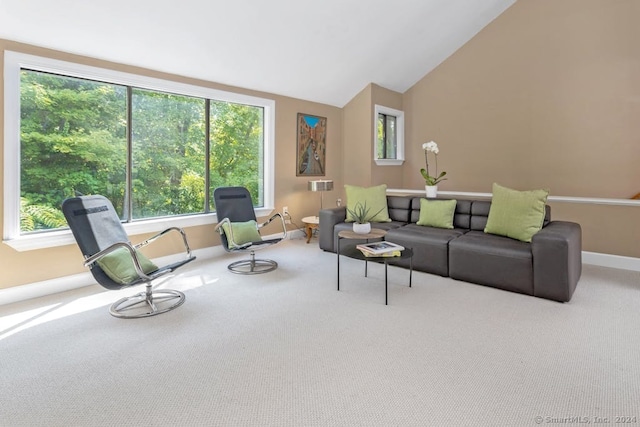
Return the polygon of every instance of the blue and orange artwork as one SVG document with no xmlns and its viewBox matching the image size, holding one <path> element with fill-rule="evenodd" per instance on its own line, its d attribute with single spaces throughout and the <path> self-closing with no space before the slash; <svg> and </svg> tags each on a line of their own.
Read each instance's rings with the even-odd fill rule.
<svg viewBox="0 0 640 427">
<path fill-rule="evenodd" d="M 297 165 L 296 176 L 325 176 L 326 145 L 326 118 L 298 113 Z"/>
</svg>

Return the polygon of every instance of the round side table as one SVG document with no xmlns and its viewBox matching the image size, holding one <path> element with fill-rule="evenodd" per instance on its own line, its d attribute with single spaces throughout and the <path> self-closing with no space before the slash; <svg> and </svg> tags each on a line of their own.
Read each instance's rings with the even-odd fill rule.
<svg viewBox="0 0 640 427">
<path fill-rule="evenodd" d="M 364 239 L 368 241 L 370 239 L 381 238 L 386 235 L 386 231 L 380 229 L 372 228 L 369 233 L 365 234 L 356 233 L 350 230 L 343 230 L 338 233 L 338 237 L 344 239 Z"/>
<path fill-rule="evenodd" d="M 302 218 L 302 222 L 305 224 L 305 228 L 307 237 L 307 239 L 306 243 L 309 243 L 311 239 L 313 232 L 314 229 L 318 229 L 319 223 L 319 217 L 317 216 L 310 216 Z"/>
</svg>

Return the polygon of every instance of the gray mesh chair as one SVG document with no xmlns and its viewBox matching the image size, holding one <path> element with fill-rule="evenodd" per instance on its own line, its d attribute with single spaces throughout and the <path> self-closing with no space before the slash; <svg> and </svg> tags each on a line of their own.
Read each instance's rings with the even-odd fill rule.
<svg viewBox="0 0 640 427">
<path fill-rule="evenodd" d="M 98 195 L 67 198 L 61 206 L 68 224 L 85 259 L 84 265 L 89 268 L 95 280 L 104 287 L 111 290 L 116 290 L 140 284 L 146 284 L 146 291 L 138 294 L 118 300 L 110 308 L 110 312 L 113 316 L 121 318 L 136 318 L 152 316 L 169 311 L 181 305 L 185 299 L 185 295 L 181 292 L 173 290 L 152 290 L 152 281 L 165 275 L 194 260 L 187 242 L 186 236 L 182 229 L 175 227 L 169 228 L 136 245 L 132 245 L 112 204 L 107 198 Z M 187 258 L 145 273 L 135 250 L 145 246 L 170 232 L 180 232 Z M 99 266 L 98 261 L 114 251 L 124 247 L 129 253 L 138 277 L 129 283 L 121 284 L 114 280 Z"/>
<path fill-rule="evenodd" d="M 276 213 L 263 223 L 257 223 L 252 200 L 249 191 L 243 187 L 219 187 L 214 190 L 214 200 L 218 223 L 215 229 L 220 235 L 223 247 L 228 252 L 246 252 L 250 253 L 250 258 L 234 262 L 228 265 L 229 270 L 238 274 L 260 274 L 275 270 L 278 266 L 277 262 L 269 259 L 255 259 L 255 251 L 266 248 L 279 242 L 286 238 L 287 232 L 284 220 L 280 213 Z M 248 242 L 240 242 L 233 237 L 233 223 L 244 223 L 249 221 L 256 221 L 256 239 Z M 275 238 L 264 239 L 258 234 L 262 228 L 276 219 L 280 220 L 282 228 L 282 234 Z"/>
</svg>

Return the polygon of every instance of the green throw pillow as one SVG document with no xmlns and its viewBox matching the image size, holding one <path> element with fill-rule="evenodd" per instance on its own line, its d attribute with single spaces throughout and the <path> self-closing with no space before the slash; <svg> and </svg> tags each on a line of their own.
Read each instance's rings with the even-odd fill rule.
<svg viewBox="0 0 640 427">
<path fill-rule="evenodd" d="M 364 205 L 368 208 L 371 215 L 376 214 L 373 218 L 369 218 L 371 222 L 391 222 L 388 211 L 386 192 L 387 187 L 386 184 L 376 186 L 367 188 L 349 185 L 344 185 L 347 203 L 347 211 L 346 222 L 354 222 L 354 219 L 348 210 L 354 210 L 357 204 Z"/>
<path fill-rule="evenodd" d="M 129 284 L 140 278 L 135 269 L 131 254 L 128 249 L 122 247 L 100 258 L 97 263 L 102 270 L 114 281 L 121 284 Z M 136 250 L 136 254 L 142 270 L 147 274 L 158 269 L 158 267 L 145 256 L 140 251 Z"/>
<path fill-rule="evenodd" d="M 231 249 L 250 242 L 260 242 L 262 239 L 258 231 L 256 220 L 252 220 L 244 222 L 237 222 L 231 223 L 231 234 L 229 232 L 229 223 L 223 223 L 222 227 L 226 236 L 227 236 L 228 246 Z M 233 236 L 233 240 L 232 242 L 231 235 Z"/>
<path fill-rule="evenodd" d="M 454 227 L 453 223 L 457 200 L 428 200 L 423 197 L 420 201 L 420 213 L 417 225 L 434 227 L 438 228 L 453 229 Z"/>
<path fill-rule="evenodd" d="M 531 242 L 532 236 L 538 232 L 542 227 L 545 216 L 545 207 L 549 191 L 541 190 L 519 191 L 503 187 L 494 182 L 492 200 L 487 222 L 484 232 L 500 235 L 526 242 Z"/>
</svg>

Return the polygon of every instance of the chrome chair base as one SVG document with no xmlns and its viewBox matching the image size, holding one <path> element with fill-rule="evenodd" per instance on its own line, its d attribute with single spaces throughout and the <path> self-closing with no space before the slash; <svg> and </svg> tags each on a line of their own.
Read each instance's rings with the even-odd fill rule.
<svg viewBox="0 0 640 427">
<path fill-rule="evenodd" d="M 185 300 L 185 296 L 182 292 L 173 290 L 158 290 L 150 293 L 150 286 L 146 292 L 139 293 L 133 296 L 122 298 L 110 306 L 110 314 L 115 317 L 122 318 L 142 318 L 156 315 L 167 312 L 176 308 L 183 304 Z"/>
<path fill-rule="evenodd" d="M 248 260 L 243 260 L 234 262 L 228 265 L 228 269 L 232 272 L 237 274 L 250 275 L 266 273 L 275 270 L 278 266 L 277 262 L 272 260 L 264 259 L 256 259 L 253 257 Z"/>
</svg>

